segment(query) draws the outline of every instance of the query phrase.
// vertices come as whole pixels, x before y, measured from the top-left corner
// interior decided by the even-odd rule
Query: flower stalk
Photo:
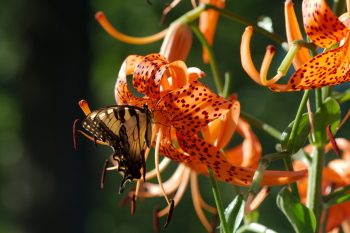
[[[321,187],[322,181],[323,159],[324,154],[323,151],[323,147],[321,146],[317,146],[313,148],[313,149],[311,157],[312,157],[308,177],[308,181],[309,187],[307,191],[307,199],[306,206],[311,209],[314,213],[316,220],[317,223],[320,223],[322,211],[322,198],[321,194],[322,192]],[[318,232],[320,225],[321,224],[316,224],[317,227],[315,232]]]
[[[218,68],[214,53],[213,52],[212,48],[207,41],[204,36],[200,31],[197,25],[193,23],[190,23],[192,30],[195,34],[201,43],[207,51],[209,59],[209,62],[216,88],[219,92],[219,95],[222,95],[223,85],[220,74]]]
[[[221,224],[221,229],[222,229],[224,233],[231,233],[232,231],[232,229],[230,229],[228,224],[225,218],[223,205],[222,204],[221,196],[220,194],[216,180],[212,171],[209,167],[208,170],[208,171],[214,197],[215,202],[220,220]]]

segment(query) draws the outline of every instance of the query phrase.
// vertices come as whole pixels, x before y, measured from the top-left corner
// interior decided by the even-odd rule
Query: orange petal
[[[138,63],[142,61],[144,58],[143,56],[133,55],[129,55],[124,61],[119,71],[117,80],[115,86],[115,98],[117,103],[120,104],[127,104],[141,107],[145,104],[145,99],[136,97],[134,95],[130,90],[127,83],[127,76],[133,74],[133,72]]]
[[[213,171],[217,179],[236,185],[242,186],[246,186],[250,185],[255,171],[255,169],[232,166],[226,159],[223,153],[216,147],[195,136],[189,137],[185,137],[178,135],[178,140],[180,147],[191,156],[186,157],[184,163],[193,168],[200,166],[198,165],[206,166],[210,167]],[[294,172],[282,171],[265,171],[262,183],[261,185],[278,185],[287,184],[295,181],[305,176],[305,171]]]
[[[195,134],[203,127],[213,120],[218,118],[230,110],[233,104],[232,102],[221,97],[211,91],[204,85],[197,81],[193,81],[185,86],[167,94],[160,100],[159,106],[169,118],[171,123],[177,130],[180,134],[189,136]]]
[[[350,202],[346,202],[338,205],[336,205],[330,208],[328,217],[327,226],[327,232],[328,232],[334,228],[339,226],[343,221],[350,218]]]
[[[285,15],[286,33],[289,47],[291,47],[292,42],[296,40],[301,40],[303,39],[299,26],[296,15],[294,9],[294,5],[292,0],[287,0],[285,3]],[[309,60],[311,59],[311,57],[307,49],[305,48],[300,48],[298,52],[296,54],[293,60],[293,64],[295,69],[297,69],[303,64]]]
[[[302,5],[304,25],[307,34],[313,42],[319,46],[325,48],[329,48],[333,44],[339,42],[346,37],[349,30],[345,26],[332,12],[325,0],[304,0]]]
[[[170,63],[168,61],[165,57],[159,54],[150,54],[144,57],[142,56],[132,55],[127,57],[122,66],[119,72],[115,88],[115,95],[118,104],[128,104],[138,106],[142,105],[147,101],[149,105],[155,104],[150,102],[152,99],[156,103],[160,98],[162,92],[168,93],[169,91],[184,85],[188,82],[188,76],[187,67],[185,63],[181,61],[177,61]],[[136,91],[147,96],[141,98],[135,97],[128,87],[127,76],[132,74],[133,87]]]
[[[337,85],[350,80],[350,65],[349,60],[346,55],[349,48],[349,40],[344,45],[336,49],[320,54],[312,59],[306,63],[298,70],[293,74],[288,82],[287,86],[286,91],[295,91],[318,88],[326,86],[330,86]]]
[[[152,98],[160,98],[160,84],[163,77],[167,75],[166,72],[168,68],[169,63],[165,57],[159,54],[151,54],[146,56],[145,56],[143,60],[138,63],[134,70],[133,75],[133,86],[135,90]]]
[[[261,145],[258,139],[255,135],[248,123],[241,119],[240,119],[237,127],[237,131],[240,135],[244,137],[243,142],[239,145],[233,148],[226,151],[225,152],[227,158],[232,165],[245,167],[249,167],[256,168],[261,157],[261,152],[262,150]]]
[[[236,129],[236,127],[238,123],[240,111],[240,105],[238,101],[234,99],[232,106],[228,112],[210,123],[202,129],[202,134],[204,139],[209,143],[214,145],[219,148],[224,148],[231,138]]]
[[[214,36],[218,19],[219,14],[217,11],[209,9],[201,13],[199,19],[199,28],[202,33],[209,44],[209,45],[213,45]],[[211,4],[219,8],[224,8],[225,6],[225,0],[201,0],[200,2],[202,3]],[[208,64],[209,60],[208,55],[204,47],[203,50],[203,61]]]
[[[342,185],[349,184],[350,182],[350,165],[348,162],[348,161],[340,159],[336,159],[329,162],[328,167],[338,175],[339,177],[336,181],[337,184]]]
[[[328,167],[324,167],[323,170],[323,182],[328,183],[334,183],[340,185],[345,185],[345,183],[344,178],[340,175],[342,174],[338,174],[338,171],[341,172],[341,168],[338,168],[334,169],[329,163]],[[338,163],[336,162],[332,164],[335,165]],[[331,163],[333,162],[332,160]]]

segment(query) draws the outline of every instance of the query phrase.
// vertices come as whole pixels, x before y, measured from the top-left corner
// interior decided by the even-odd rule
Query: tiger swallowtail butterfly
[[[145,155],[146,147],[150,148],[152,135],[152,115],[146,104],[143,108],[126,105],[116,105],[95,110],[88,114],[82,123],[83,128],[92,134],[95,139],[103,142],[113,148],[113,159],[118,162],[118,171],[122,174],[123,178],[119,189],[119,193],[123,192],[126,181],[130,181],[141,178],[141,168],[143,168],[143,173],[145,173]]]

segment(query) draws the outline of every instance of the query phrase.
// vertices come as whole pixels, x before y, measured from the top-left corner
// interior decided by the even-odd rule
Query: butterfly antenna
[[[77,142],[78,144],[77,135],[77,125],[79,121],[79,119],[75,119],[74,123],[73,124],[73,146],[76,151],[77,149]]]

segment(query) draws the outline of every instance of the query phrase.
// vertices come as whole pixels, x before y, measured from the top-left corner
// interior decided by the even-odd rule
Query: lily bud
[[[192,45],[192,34],[191,30],[187,24],[181,24],[175,23],[170,26],[165,37],[159,53],[167,58],[169,62],[172,62],[178,60],[186,60],[187,57],[189,52]]]

